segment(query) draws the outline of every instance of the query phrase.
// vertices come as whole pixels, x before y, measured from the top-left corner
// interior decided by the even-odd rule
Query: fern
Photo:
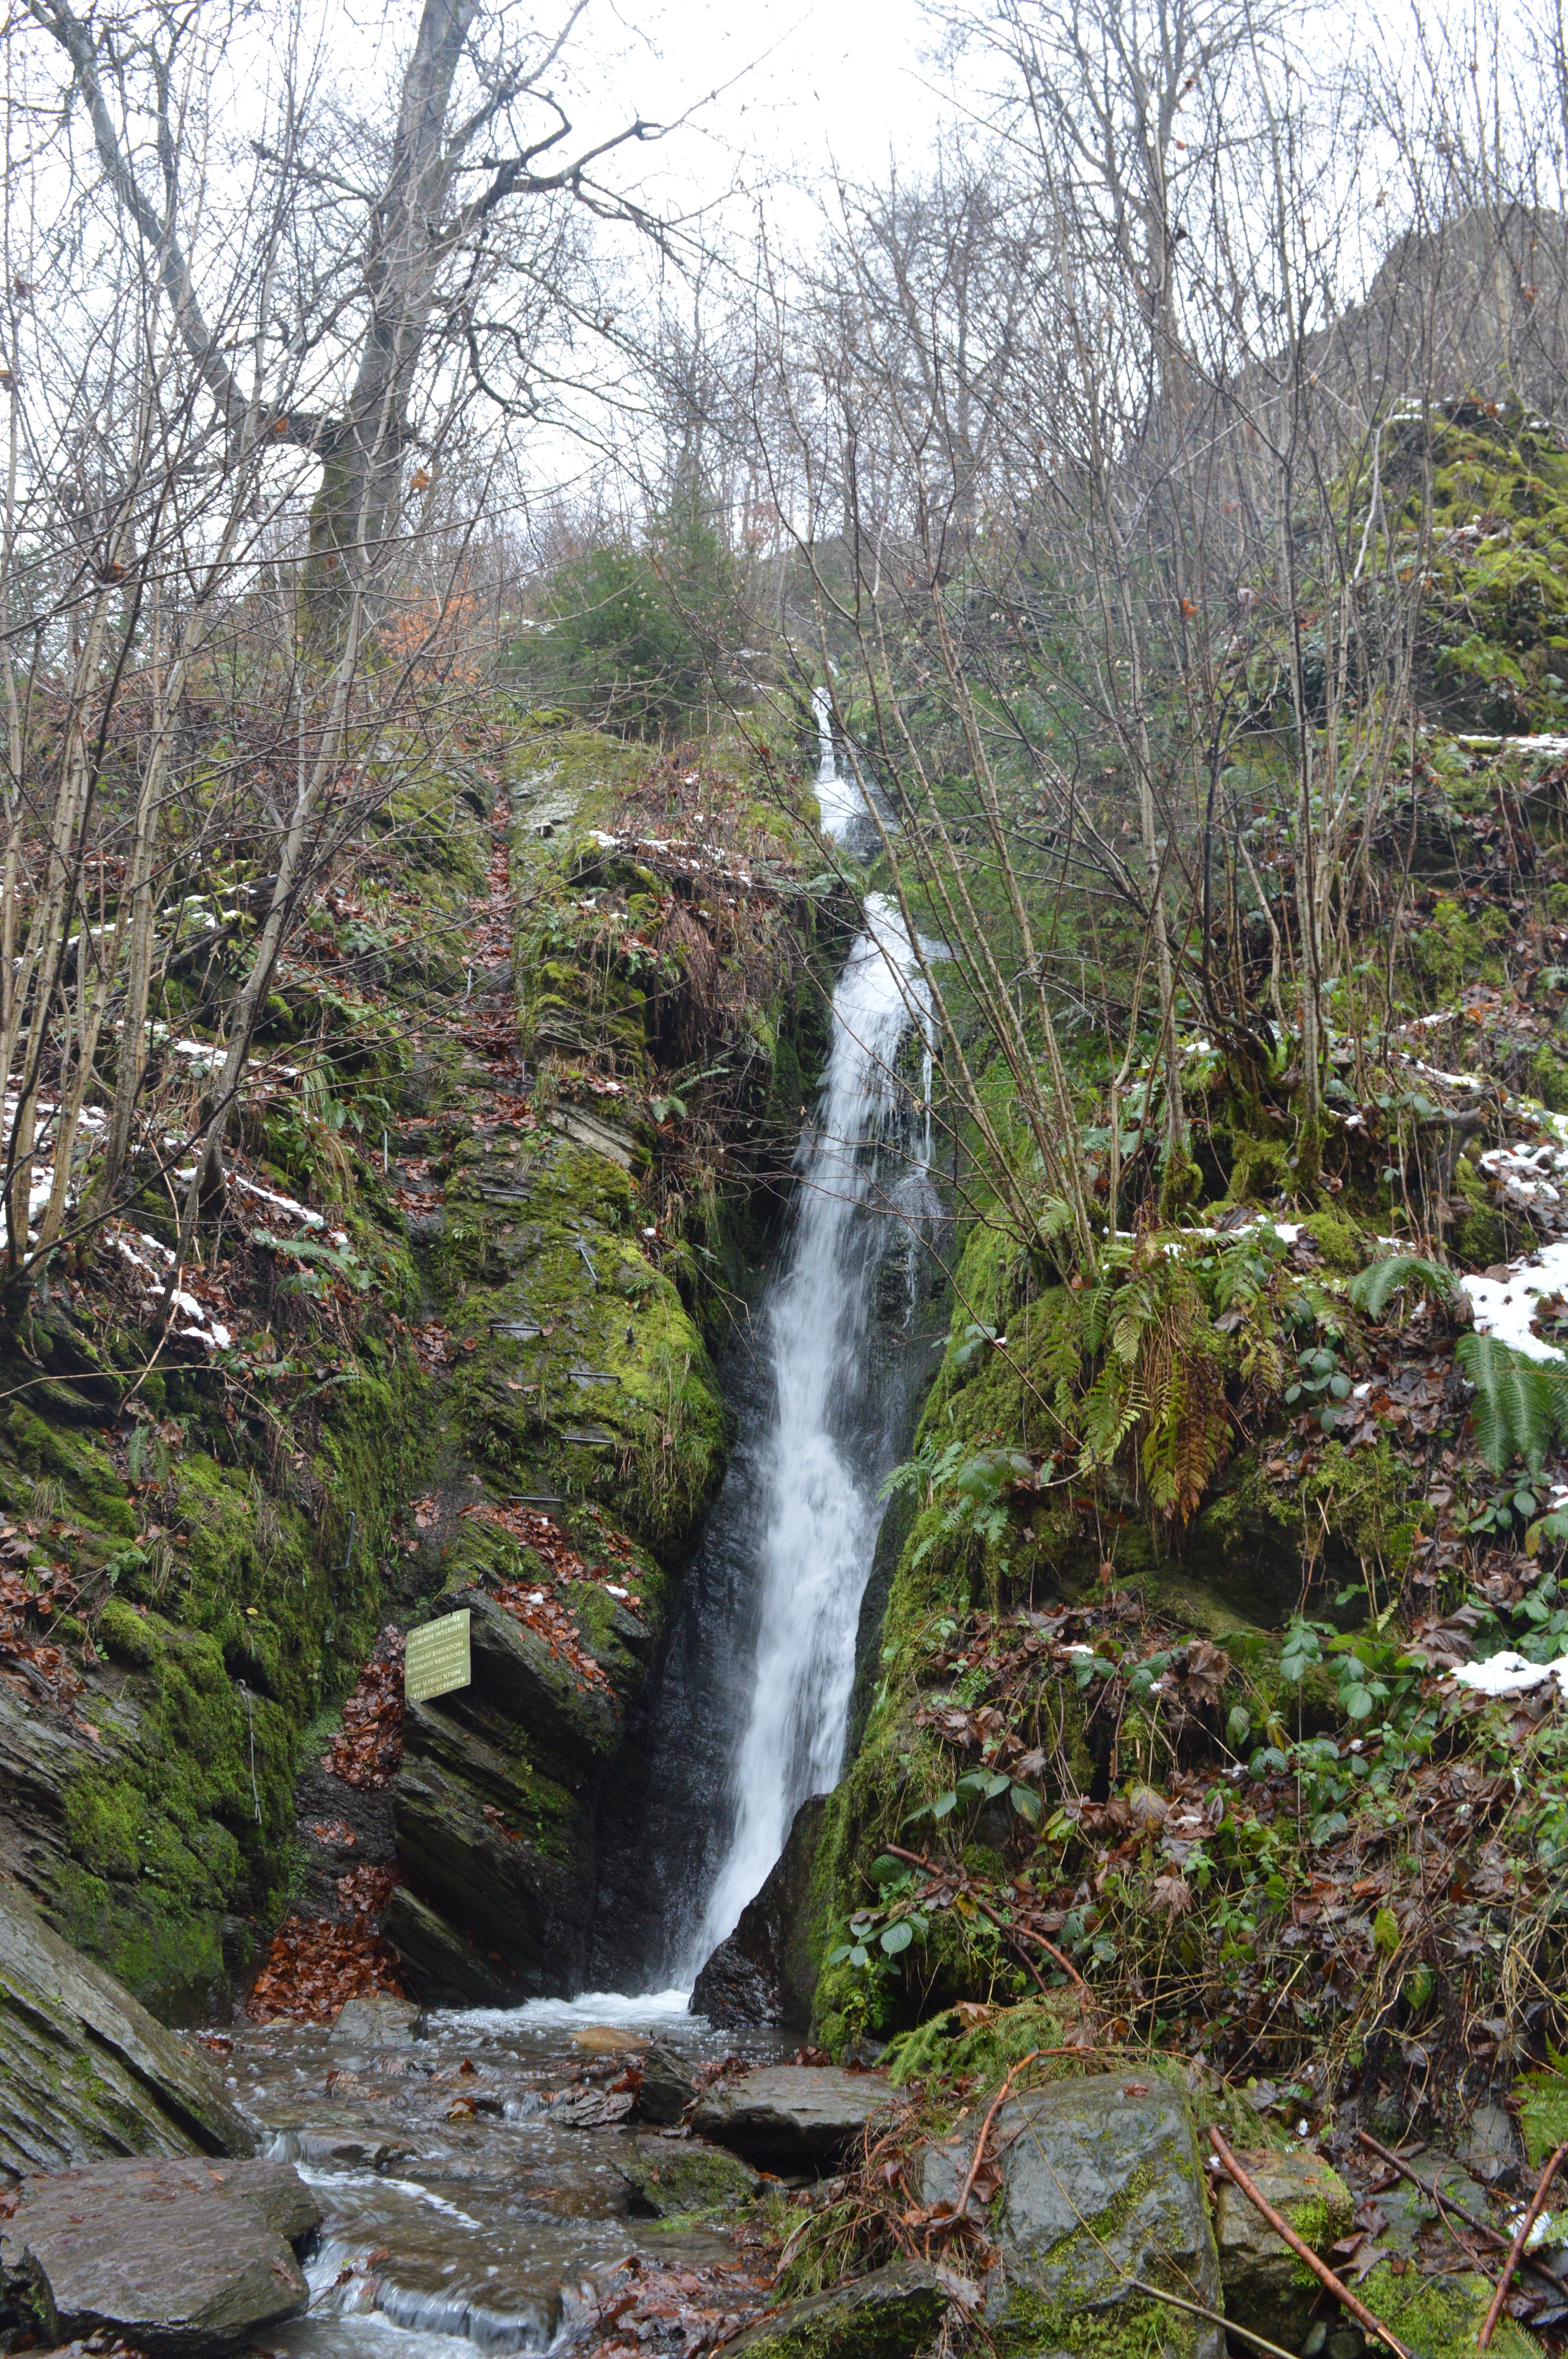
[[[1349,1280],[1347,1293],[1354,1307],[1368,1317],[1379,1320],[1391,1297],[1404,1288],[1417,1288],[1451,1302],[1458,1290],[1453,1273],[1443,1265],[1411,1255],[1395,1255],[1374,1263]]]
[[[1552,1439],[1568,1439],[1568,1375],[1528,1357],[1493,1337],[1472,1332],[1459,1338],[1455,1355],[1476,1390],[1473,1410],[1476,1444],[1493,1473],[1503,1474],[1516,1455],[1522,1457],[1532,1473],[1540,1473],[1546,1448]]]

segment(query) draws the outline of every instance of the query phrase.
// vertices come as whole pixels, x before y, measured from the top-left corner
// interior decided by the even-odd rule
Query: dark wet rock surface
[[[810,1881],[826,1799],[818,1796],[805,1802],[796,1812],[784,1851],[756,1895],[742,1910],[734,1931],[714,1950],[697,1976],[692,2006],[714,2023],[731,2027],[770,2025],[802,2032],[809,2029],[819,1962],[810,1948]]]
[[[0,1884],[0,2180],[113,2157],[191,2153],[245,2155],[252,2151],[251,2136],[204,2052],[161,2026],[111,1975],[81,1956],[45,1925],[13,1886]]]
[[[292,2248],[315,2235],[320,2209],[292,2167],[274,2161],[133,2160],[27,2179],[12,2217],[0,2226],[0,2273],[7,2301],[53,2344],[105,2333],[124,2339],[154,2359],[200,2359],[233,2349],[306,2309],[309,2288]]]
[[[761,2167],[779,2174],[829,2172],[858,2147],[868,2120],[889,2106],[887,2082],[873,2072],[849,2072],[832,2068],[783,2065],[762,2069],[735,2081],[719,2083],[704,2093],[691,2119],[698,2133]]]

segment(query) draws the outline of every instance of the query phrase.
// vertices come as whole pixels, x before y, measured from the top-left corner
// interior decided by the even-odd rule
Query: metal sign
[[[466,1607],[406,1633],[405,1660],[405,1695],[406,1702],[417,1703],[470,1684],[470,1612]]]

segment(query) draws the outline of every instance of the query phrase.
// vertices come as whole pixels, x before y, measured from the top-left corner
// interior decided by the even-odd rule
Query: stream
[[[279,2022],[211,2035],[234,2092],[279,2157],[295,2160],[327,2214],[310,2273],[311,2311],[272,2341],[290,2359],[454,2359],[466,2349],[503,2354],[567,2344],[588,2320],[605,2274],[634,2253],[645,2267],[704,2272],[709,2288],[740,2268],[730,2238],[636,2218],[623,2169],[629,2140],[686,2135],[570,2125],[576,2087],[605,2086],[655,2038],[698,2066],[730,2056],[773,2061],[795,2044],[775,2032],[719,2032],[687,2009],[694,1976],[778,1860],[798,1805],[836,1784],[848,1736],[860,1611],[883,1510],[881,1486],[905,1440],[923,1373],[941,1205],[932,1172],[933,1023],[928,995],[895,905],[873,894],[835,988],[829,1058],[795,1158],[796,1191],[774,1270],[725,1371],[738,1439],[644,1712],[640,1741],[646,1765],[605,1872],[595,1971],[622,1990],[496,2010],[432,2013],[418,2041],[358,2056],[323,2028]],[[859,787],[838,776],[826,699],[818,695],[818,794],[825,831],[850,842],[864,826]]]

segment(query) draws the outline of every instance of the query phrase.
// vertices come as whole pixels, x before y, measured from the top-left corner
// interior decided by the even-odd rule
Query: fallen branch
[[[1441,2215],[1450,2213],[1498,2246],[1507,2248],[1509,2239],[1495,2223],[1466,2210],[1435,2181],[1429,2185],[1404,2159],[1364,2129],[1357,2133],[1361,2143],[1436,2204]],[[1568,2296],[1568,2280],[1537,2257],[1524,2256],[1520,2267],[1541,2278],[1560,2295]]]
[[[1055,1944],[1032,1928],[1011,1925],[980,1894],[969,1890],[968,1896],[979,1908],[1016,1945],[1021,1939],[1028,1939],[1048,1953],[1087,1997],[1089,1988],[1076,1965]],[[929,1875],[956,1884],[966,1879],[924,1856],[890,1843],[886,1847],[890,1855],[924,1869]],[[1032,1962],[1024,1959],[1043,1992],[1047,1988]]]
[[[938,2223],[945,2230],[963,2219],[981,2168],[988,2138],[993,2123],[1011,2094],[1014,2080],[1030,2063],[1037,2060],[1040,2050],[1032,2050],[1010,2070],[982,2122],[968,2172],[951,2220]]]
[[[1528,2207],[1516,2230],[1499,2279],[1475,2346],[1477,2354],[1487,2351],[1530,2231],[1542,2209],[1552,2180],[1564,2156],[1568,2156],[1568,2143],[1557,2145],[1544,2167]]]
[[[1395,2354],[1395,2359],[1413,2359],[1411,2355],[1377,2315],[1346,2287],[1298,2234],[1286,2219],[1264,2198],[1216,2126],[1210,2125],[1207,2132],[1209,2141],[1228,2176],[1272,2229],[1352,2316]]]

